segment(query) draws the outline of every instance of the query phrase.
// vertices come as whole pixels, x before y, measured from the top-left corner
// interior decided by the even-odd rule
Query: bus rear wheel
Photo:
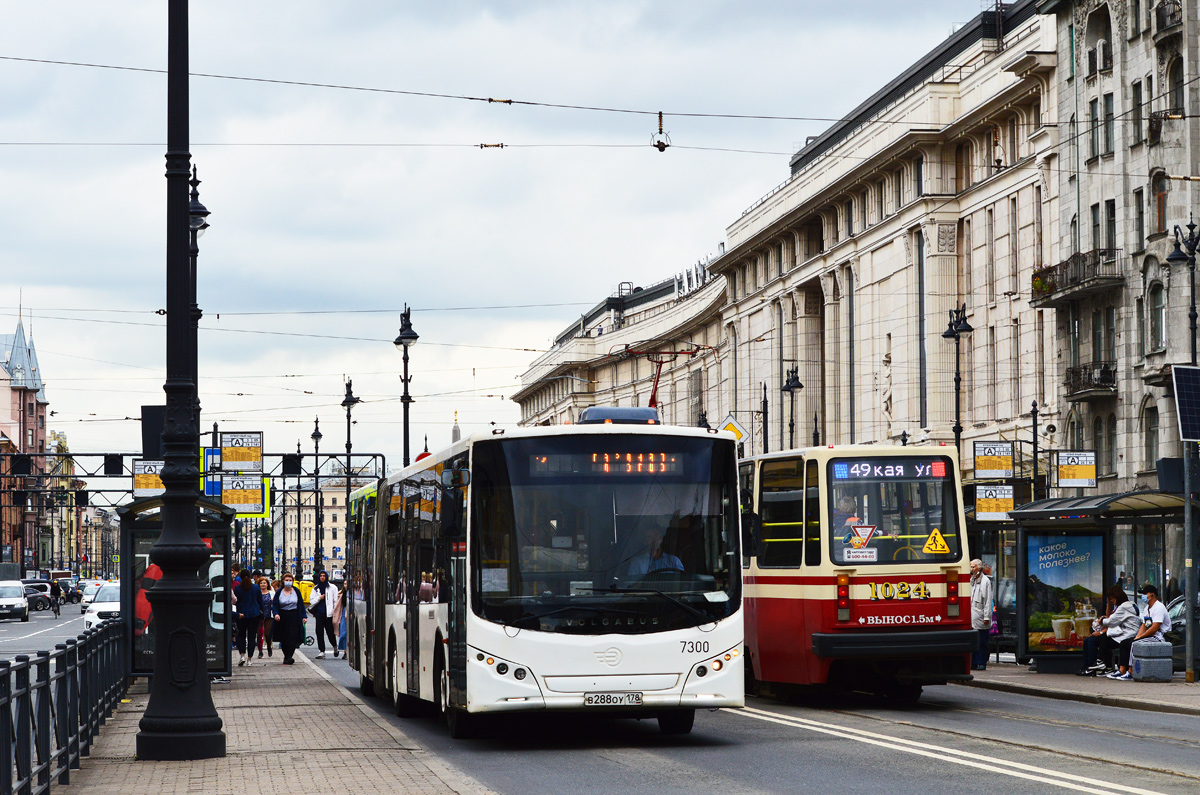
[[[923,690],[921,684],[906,683],[895,681],[889,683],[885,686],[883,694],[888,700],[898,704],[912,705],[917,703],[920,699]]]
[[[695,709],[681,709],[661,713],[657,716],[661,733],[665,735],[683,735],[692,732],[695,716]]]

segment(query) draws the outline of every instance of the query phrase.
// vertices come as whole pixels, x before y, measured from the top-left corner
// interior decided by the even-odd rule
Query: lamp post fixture
[[[1187,633],[1188,640],[1185,651],[1185,678],[1188,683],[1195,683],[1195,658],[1198,645],[1196,627],[1197,578],[1200,572],[1194,564],[1196,555],[1195,514],[1192,497],[1192,484],[1196,444],[1191,442],[1183,442],[1184,512],[1184,559],[1190,563],[1185,582],[1185,610],[1186,626],[1193,629]],[[1200,239],[1194,219],[1189,218],[1186,237],[1178,225],[1174,227],[1175,243],[1174,250],[1165,260],[1173,266],[1187,264],[1189,272],[1190,302],[1189,309],[1190,365],[1197,366],[1197,313],[1195,285],[1196,252]],[[1186,256],[1181,249],[1181,245],[1187,250]]]
[[[191,188],[189,207],[189,294],[190,301],[188,353],[189,357],[189,372],[194,388],[198,388],[198,321],[203,315],[197,303],[197,276],[198,240],[209,227],[207,220],[210,213],[199,199],[198,186],[201,182],[197,175],[197,169],[193,166],[189,183]],[[194,408],[197,431],[200,423],[200,408],[198,398]],[[199,435],[197,432],[197,448],[194,454],[199,455]],[[214,436],[213,447],[219,447],[219,441]]]
[[[947,329],[941,334],[944,339],[953,339],[955,343],[955,374],[954,378],[955,400],[955,423],[953,427],[956,449],[960,457],[961,467],[961,439],[962,435],[961,414],[961,372],[960,368],[961,336],[972,332],[973,330],[966,318],[965,302],[960,308],[949,310],[949,320]]]
[[[190,171],[188,89],[188,0],[169,0],[168,8],[166,302],[166,420],[163,434],[164,466],[160,474],[165,488],[161,510],[162,531],[150,552],[150,561],[160,567],[164,575],[146,593],[155,617],[154,666],[148,701],[135,742],[138,760],[204,759],[225,756],[226,738],[212,699],[206,663],[207,611],[214,595],[199,573],[210,553],[199,536],[197,522],[199,432],[196,420],[196,386],[190,370],[195,357],[195,338],[191,336],[190,212],[188,186]]]
[[[813,446],[816,447],[820,446],[820,440],[819,419],[818,414],[814,412]]]
[[[319,444],[323,436],[319,429],[319,417],[316,417],[314,430],[311,435],[314,445],[314,480],[316,541],[313,558],[314,562],[313,575],[315,582],[317,573],[323,568],[323,513],[322,509],[323,497],[320,488],[320,475]]]
[[[406,467],[411,463],[409,437],[409,408],[412,401],[409,391],[409,384],[411,380],[408,369],[409,361],[409,348],[419,340],[418,334],[412,329],[410,317],[411,310],[406,304],[401,316],[401,327],[394,343],[402,351],[403,367],[402,383],[403,387],[402,397],[403,431],[403,456],[402,465]]]
[[[351,415],[352,408],[362,400],[352,394],[352,382],[349,378],[346,383],[346,395],[341,404],[346,409],[346,446],[345,491],[345,516],[343,542],[348,549],[350,525],[351,481],[351,474],[352,470],[351,459],[352,444],[351,437],[351,428],[352,424]]]
[[[795,427],[794,416],[794,399],[796,391],[803,389],[803,384],[799,381],[798,374],[798,366],[787,370],[786,378],[781,390],[788,394],[790,402],[790,413],[788,426],[789,434],[789,449],[794,449],[794,431]]]

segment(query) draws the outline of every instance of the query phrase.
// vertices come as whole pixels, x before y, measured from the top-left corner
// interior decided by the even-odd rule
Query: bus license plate
[[[641,692],[619,692],[617,693],[585,693],[585,706],[641,706],[643,701]]]

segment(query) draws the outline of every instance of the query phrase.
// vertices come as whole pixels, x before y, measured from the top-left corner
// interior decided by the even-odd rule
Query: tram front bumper
[[[978,648],[979,631],[967,629],[930,631],[862,633],[813,633],[812,638],[812,650],[816,656],[825,658],[846,659],[919,657],[972,653]]]

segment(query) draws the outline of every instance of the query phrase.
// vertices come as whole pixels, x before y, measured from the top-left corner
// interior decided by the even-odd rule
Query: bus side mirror
[[[751,511],[745,511],[741,517],[742,541],[742,556],[748,558],[757,557],[758,551],[758,535],[754,529],[761,526],[757,515]]]
[[[465,468],[460,469],[447,469],[442,471],[441,476],[441,482],[444,487],[449,488],[456,488],[468,486],[470,482],[470,471]]]

